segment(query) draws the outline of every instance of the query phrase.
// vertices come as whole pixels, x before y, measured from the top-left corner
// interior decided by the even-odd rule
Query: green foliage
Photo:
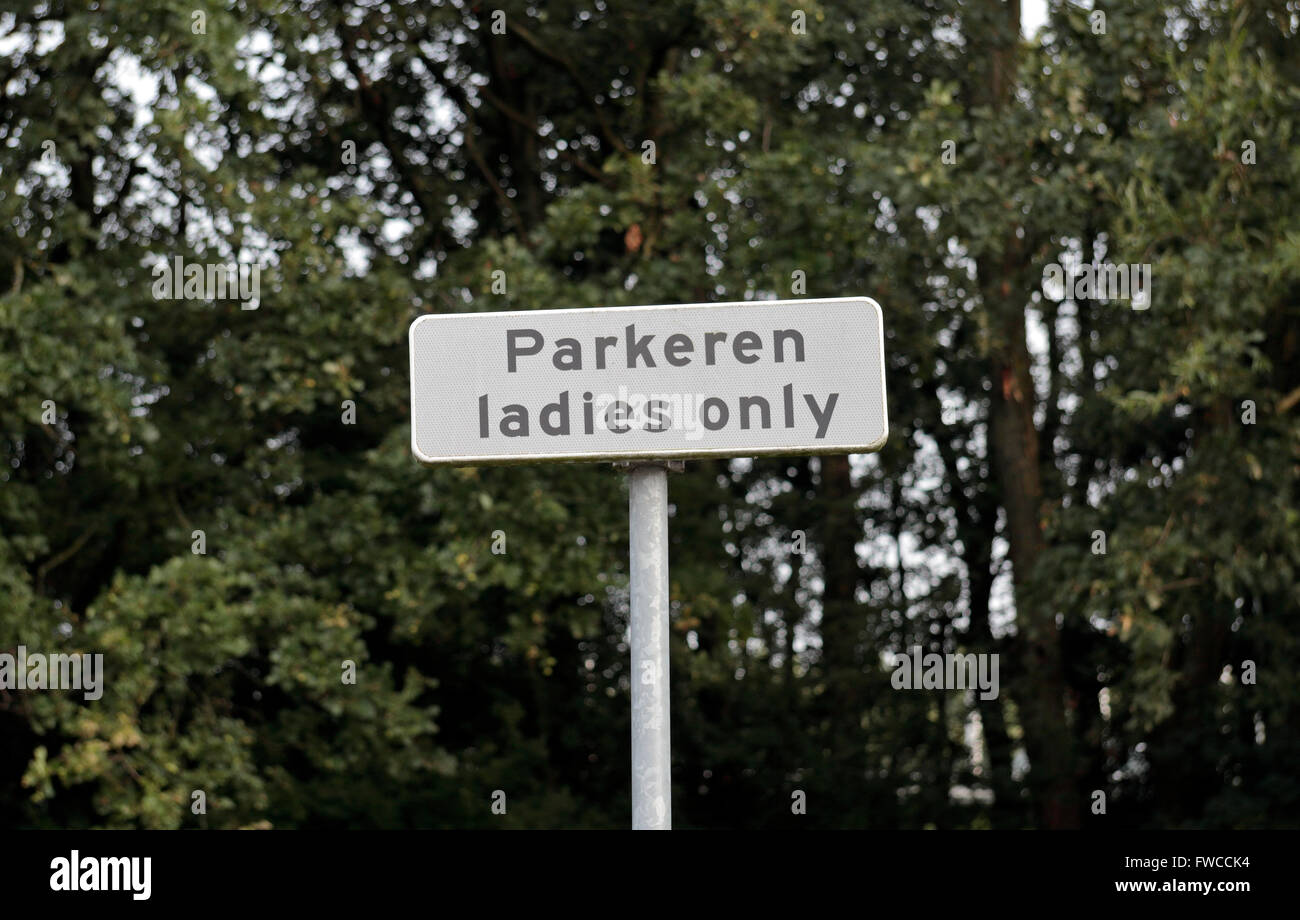
[[[1219,3],[1109,4],[1104,36],[1072,4],[1052,2],[1049,28],[1015,46],[1006,105],[991,97],[989,63],[1006,52],[1005,3],[805,3],[807,34],[792,33],[792,8],[770,0],[667,0],[653,4],[505,3],[507,34],[494,36],[484,9],[404,0],[205,3],[206,33],[192,32],[193,3],[31,2],[0,15],[0,648],[104,654],[105,695],[0,691],[0,825],[132,827],[623,827],[628,819],[626,491],[616,471],[591,465],[425,470],[409,454],[406,327],[422,313],[789,297],[798,270],[810,296],[873,295],[885,306],[891,441],[873,458],[693,462],[672,481],[674,813],[679,827],[1017,827],[1047,822],[1043,776],[1052,770],[1078,793],[1107,789],[1112,824],[1222,827],[1296,824],[1300,637],[1300,296],[1300,66],[1289,12]],[[998,357],[1029,323],[1043,551],[1011,581],[1007,503],[1020,484],[998,471],[989,432]],[[930,650],[999,653],[1005,690],[996,701],[891,690],[889,657],[919,643]],[[172,260],[261,263],[261,302],[155,300],[152,266]],[[1047,300],[1042,270],[1067,258],[1152,265],[1153,302]],[[1024,765],[1044,690],[1026,625],[1035,612],[1059,623],[1061,719],[1073,746],[1059,764]],[[808,815],[791,815],[793,790],[808,793]],[[206,791],[207,814],[190,811],[192,791]]]

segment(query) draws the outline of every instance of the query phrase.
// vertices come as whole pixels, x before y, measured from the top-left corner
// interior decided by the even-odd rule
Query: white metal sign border
[[[686,448],[587,453],[571,452],[540,454],[477,455],[431,458],[422,453],[417,445],[414,411],[411,420],[411,451],[421,463],[431,466],[511,466],[542,462],[555,463],[581,463],[647,460],[675,460],[750,457],[861,454],[879,451],[887,441],[889,432],[884,353],[883,310],[874,299],[867,297],[838,297],[789,300],[757,300],[708,303],[637,305],[633,306],[426,314],[416,318],[407,331],[411,385],[415,379],[415,332],[420,323],[430,320],[469,320],[486,315],[524,317],[546,315],[609,313],[656,310],[684,310],[729,307],[841,303],[862,303],[875,318],[877,341],[880,347],[880,390],[884,404],[884,428],[879,439],[869,444],[828,445],[824,444],[738,450],[731,448],[694,449]]]

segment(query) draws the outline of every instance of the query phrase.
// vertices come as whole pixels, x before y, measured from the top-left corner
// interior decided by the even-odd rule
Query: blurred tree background
[[[105,696],[0,691],[0,827],[623,827],[630,817],[625,483],[608,464],[426,470],[409,454],[407,326],[422,313],[798,297],[872,295],[885,307],[891,441],[871,456],[692,462],[672,480],[674,818],[678,827],[1246,827],[1300,824],[1300,476],[1300,4],[1290,0],[1105,3],[1102,29],[1086,8],[1051,0],[1045,28],[1025,38],[1016,1],[658,0],[654,3],[374,0],[8,0],[0,27],[0,650],[103,652]],[[930,651],[998,652],[1002,695],[893,691],[891,657],[918,643]],[[261,305],[153,298],[153,265],[173,259],[263,263]],[[1151,305],[1045,296],[1044,267],[1073,260],[1152,264]],[[808,815],[791,815],[792,791],[807,793]],[[191,791],[206,791],[207,815],[191,813]],[[357,662],[357,685],[340,682],[342,661]],[[489,811],[495,789],[507,792],[507,815]]]

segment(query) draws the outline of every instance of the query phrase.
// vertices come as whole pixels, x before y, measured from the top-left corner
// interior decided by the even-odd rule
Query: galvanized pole
[[[669,588],[667,470],[683,468],[680,462],[630,465],[629,480],[631,633],[632,773],[632,829],[666,830],[671,828],[670,709],[668,681],[669,669]]]

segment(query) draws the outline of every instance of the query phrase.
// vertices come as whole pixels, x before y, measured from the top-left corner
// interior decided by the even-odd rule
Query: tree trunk
[[[1062,666],[1061,639],[1053,611],[1037,604],[1031,593],[1032,573],[1046,545],[1041,519],[1043,495],[1039,435],[1033,422],[1035,399],[1026,336],[1024,306],[1030,258],[1015,231],[1008,232],[1000,257],[979,259],[980,286],[990,330],[990,369],[992,385],[989,422],[989,450],[1006,520],[1005,533],[1012,563],[1021,660],[1017,699],[1030,765],[1030,786],[1035,789],[1042,826],[1050,828],[1078,827],[1080,819],[1080,800],[1074,774],[1073,740],[1065,716],[1066,684]],[[991,2],[983,9],[990,21],[988,67],[983,84],[974,88],[974,95],[998,111],[1013,98],[1019,41],[1019,2]]]
[[[821,617],[822,660],[832,721],[838,732],[857,724],[855,696],[860,694],[860,653],[862,614],[856,601],[859,573],[856,545],[862,533],[856,512],[849,460],[846,455],[823,456],[821,466],[821,487],[824,515],[820,551],[824,584]]]

